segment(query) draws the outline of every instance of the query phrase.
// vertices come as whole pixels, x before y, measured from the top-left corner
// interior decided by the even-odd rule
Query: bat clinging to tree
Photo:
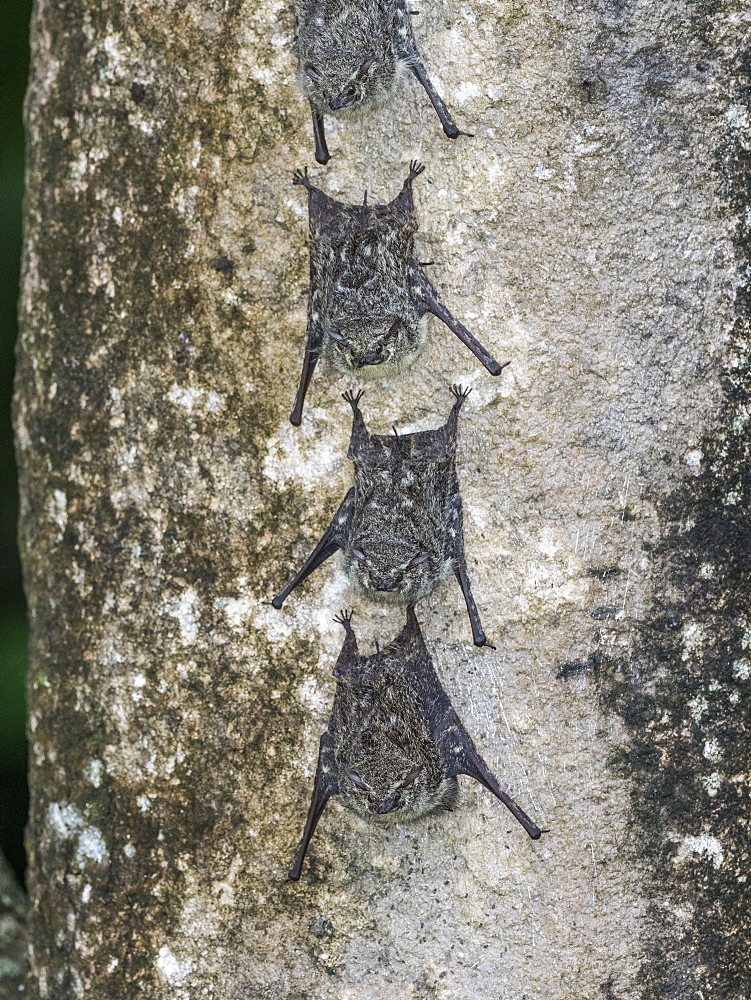
[[[338,683],[328,728],[321,738],[314,789],[304,832],[288,875],[291,880],[299,879],[306,850],[328,799],[337,793],[348,807],[368,820],[381,823],[407,822],[441,808],[452,808],[459,796],[457,775],[465,774],[477,780],[505,804],[533,840],[543,832],[500,786],[483,761],[439,682],[412,606],[408,606],[406,627],[387,647],[370,657],[359,656],[350,613],[335,619],[345,627],[346,637],[334,671]]]
[[[270,603],[277,609],[299,584],[338,549],[343,549],[345,569],[356,587],[373,602],[412,605],[432,591],[441,579],[453,570],[463,591],[476,646],[487,644],[469,582],[464,551],[462,503],[455,466],[458,414],[470,390],[453,386],[455,401],[447,422],[438,429],[403,435],[371,435],[367,430],[358,404],[362,394],[345,393],[354,415],[348,456],[355,464],[355,482],[319,542],[299,571]]]
[[[412,72],[424,88],[448,137],[455,138],[461,133],[429,79],[416,46],[405,0],[297,0],[297,49],[301,87],[310,104],[313,124],[316,160],[324,165],[330,159],[325,136],[324,115],[333,114],[342,117],[359,117],[363,111],[385,104],[393,95],[408,71]]]
[[[304,172],[295,172],[294,183],[303,185],[308,189],[310,236],[310,295],[308,309],[307,342],[299,387],[290,419],[294,426],[301,424],[305,395],[321,354],[337,369],[362,380],[393,375],[412,365],[427,343],[429,314],[435,315],[463,342],[492,375],[499,375],[503,368],[439,300],[437,293],[414,254],[413,237],[418,228],[411,183],[425,168],[414,161],[399,196],[386,205],[349,205],[333,200],[313,185]]]

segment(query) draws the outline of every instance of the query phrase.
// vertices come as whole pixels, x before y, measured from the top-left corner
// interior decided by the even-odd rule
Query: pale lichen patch
[[[171,985],[180,986],[186,982],[193,968],[193,963],[189,960],[179,961],[167,944],[160,948],[156,960],[156,966],[161,976],[168,981]]]
[[[715,869],[720,868],[724,861],[724,850],[719,840],[715,837],[708,834],[702,834],[697,836],[686,836],[681,839],[676,836],[672,839],[680,840],[674,863],[679,864],[689,860],[694,860],[707,856],[712,862]]]
[[[181,639],[184,645],[190,645],[194,643],[198,635],[200,618],[199,603],[199,596],[194,588],[187,588],[180,597],[172,600],[168,606],[168,613],[177,620],[179,626]]]

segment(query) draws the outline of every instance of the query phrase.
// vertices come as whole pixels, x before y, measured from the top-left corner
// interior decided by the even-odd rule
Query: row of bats
[[[337,685],[330,721],[321,739],[314,788],[304,832],[288,875],[299,880],[308,845],[328,799],[337,794],[357,814],[381,824],[408,821],[436,810],[451,808],[458,798],[458,774],[471,775],[500,799],[534,840],[543,832],[499,785],[475,747],[440,684],[413,607],[453,572],[463,592],[475,645],[488,645],[471,589],[464,551],[462,505],[455,465],[459,413],[469,391],[453,385],[454,404],[442,428],[409,434],[377,435],[368,433],[359,404],[363,393],[344,393],[354,415],[348,455],[354,466],[354,482],[314,550],[271,603],[277,610],[298,585],[338,550],[342,551],[345,570],[357,591],[371,602],[405,606],[408,620],[400,635],[372,656],[359,656],[350,611],[339,615],[346,637],[334,671]],[[311,378],[322,356],[332,367],[361,381],[395,375],[412,365],[426,345],[429,315],[437,316],[494,376],[504,369],[443,304],[414,253],[414,235],[418,228],[411,184],[425,169],[414,160],[400,193],[387,205],[354,205],[337,202],[312,184],[306,172],[296,171],[292,182],[307,188],[310,232],[310,289],[305,357],[290,422],[299,427]],[[302,88],[311,108],[317,161],[328,161],[324,115],[356,116],[389,100],[409,70],[425,89],[449,138],[462,134],[428,78],[414,40],[405,0],[297,0],[297,44]]]

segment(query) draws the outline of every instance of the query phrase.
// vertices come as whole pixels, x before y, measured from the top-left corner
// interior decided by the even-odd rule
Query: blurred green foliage
[[[27,807],[24,677],[26,668],[27,644],[26,616],[16,544],[17,491],[10,417],[15,343],[17,331],[16,316],[21,238],[21,206],[23,190],[24,143],[22,121],[22,105],[28,70],[28,29],[32,5],[30,0],[14,0],[0,5],[0,36],[3,40],[3,55],[0,61],[0,847],[17,872],[21,873],[25,863],[22,839]]]

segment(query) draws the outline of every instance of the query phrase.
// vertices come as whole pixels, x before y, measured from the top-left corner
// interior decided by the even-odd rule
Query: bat
[[[455,402],[446,423],[438,429],[402,435],[371,435],[366,428],[359,403],[363,393],[346,392],[343,397],[353,409],[353,423],[348,454],[355,467],[355,485],[350,489],[316,547],[293,578],[271,601],[272,606],[279,609],[292,591],[339,548],[343,551],[345,570],[360,594],[377,603],[411,605],[428,595],[453,569],[465,599],[475,644],[481,646],[487,643],[470,585],[464,552],[462,503],[455,466],[458,414],[470,391],[452,385]]]
[[[407,73],[411,72],[423,86],[439,118],[445,134],[450,138],[471,134],[461,132],[429,79],[416,45],[405,0],[297,0],[297,31],[296,42],[301,90],[309,102],[312,116],[316,161],[325,165],[330,158],[325,136],[324,114],[358,119],[368,109],[384,105],[391,99]]]
[[[499,785],[475,747],[441,685],[423,639],[413,606],[408,606],[405,629],[389,645],[370,657],[359,656],[350,611],[334,619],[345,627],[345,640],[334,670],[337,686],[329,724],[321,739],[313,793],[304,831],[289,872],[289,878],[298,881],[308,846],[329,797],[339,794],[346,806],[365,819],[382,824],[408,822],[436,810],[453,808],[459,797],[458,774],[466,774],[484,785],[507,807],[532,839],[538,840],[543,832]]]
[[[311,183],[305,171],[295,171],[293,183],[307,187],[310,234],[310,289],[307,326],[307,339],[301,377],[290,420],[294,426],[300,426],[306,393],[321,354],[339,371],[364,381],[398,374],[414,362],[427,344],[429,314],[438,317],[494,376],[504,369],[440,301],[420,262],[415,259],[413,237],[418,228],[411,183],[426,169],[414,160],[400,193],[388,205],[367,205],[367,193],[363,205],[348,205],[332,199]]]

